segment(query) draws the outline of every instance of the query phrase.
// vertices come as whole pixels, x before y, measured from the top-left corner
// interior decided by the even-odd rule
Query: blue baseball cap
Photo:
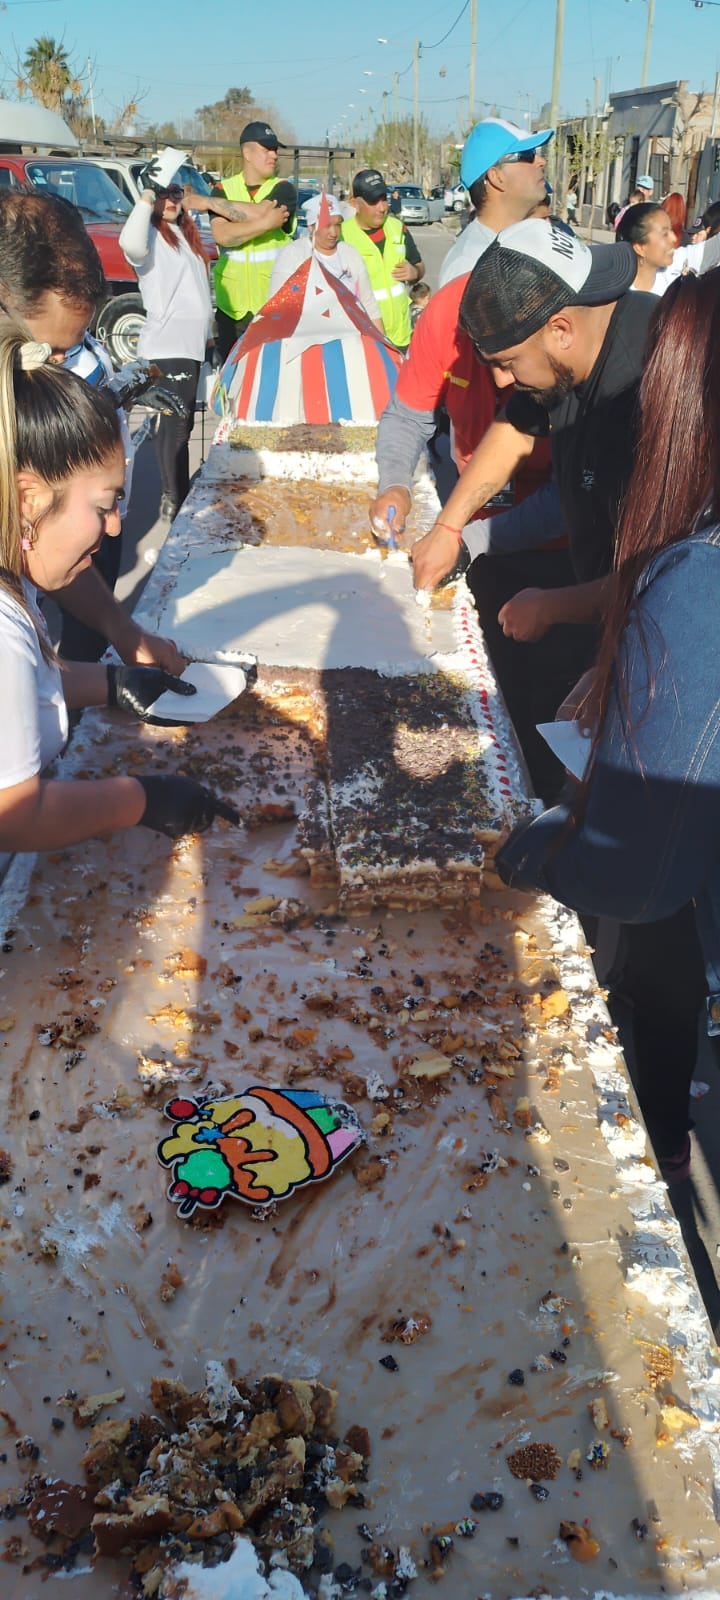
[[[471,132],[463,148],[460,171],[462,183],[468,188],[479,178],[484,176],[491,167],[497,164],[510,154],[534,150],[546,144],[553,136],[554,129],[546,129],[530,135],[514,124],[498,119],[489,118],[478,123]]]

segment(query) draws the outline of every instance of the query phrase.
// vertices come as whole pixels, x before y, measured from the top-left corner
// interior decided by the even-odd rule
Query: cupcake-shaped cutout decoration
[[[216,1098],[176,1098],[165,1104],[165,1115],[175,1124],[173,1131],[157,1145],[159,1163],[173,1171],[167,1197],[178,1206],[178,1214],[188,1220],[197,1209],[215,1209],[228,1196],[257,1208],[285,1198],[297,1189],[329,1177],[337,1165],[365,1138],[354,1111],[312,1090],[271,1089],[255,1086],[240,1094]]]

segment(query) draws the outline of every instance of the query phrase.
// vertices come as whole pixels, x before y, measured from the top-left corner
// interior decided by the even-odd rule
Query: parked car
[[[304,212],[302,208],[306,202],[318,194],[319,190],[319,185],[315,184],[309,184],[305,185],[300,185],[297,190],[298,201],[297,210],[297,234],[303,234],[307,232],[307,220]]]
[[[430,220],[429,216],[428,203],[421,188],[416,185],[398,184],[391,186],[391,192],[397,189],[401,199],[400,216],[402,221],[419,225],[427,224]]]
[[[465,209],[470,203],[468,193],[462,182],[445,189],[445,208],[446,212],[459,212]]]
[[[102,155],[92,155],[93,162],[102,167],[112,181],[133,206],[139,198],[143,189],[142,174],[149,157],[126,158]],[[209,195],[212,191],[211,186],[196,166],[188,161],[178,169],[177,180],[185,186],[190,186],[196,194]],[[212,235],[211,218],[207,213],[191,213],[199,227],[204,251],[209,261],[216,261],[218,253]]]
[[[108,286],[108,300],[99,308],[94,325],[98,338],[106,344],[115,364],[119,367],[134,356],[144,314],[136,276],[120,249],[119,234],[131,207],[129,200],[122,194],[99,165],[77,156],[40,156],[0,151],[0,189],[34,190],[62,196],[78,208],[100,257]]]
[[[427,201],[428,205],[429,217],[430,222],[442,221],[445,215],[445,191],[443,186],[439,186],[432,189]]]

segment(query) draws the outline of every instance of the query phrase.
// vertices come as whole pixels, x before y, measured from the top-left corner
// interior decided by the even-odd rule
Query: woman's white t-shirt
[[[4,709],[0,731],[0,790],[7,790],[41,773],[62,750],[68,738],[68,719],[60,670],[56,663],[44,658],[34,622],[4,587],[0,586],[0,681],[3,687]],[[50,643],[45,623],[39,608],[35,586],[23,577],[22,585],[26,603],[45,639]],[[11,858],[10,854],[0,852],[0,879],[4,873]]]
[[[9,789],[40,773],[62,750],[68,738],[68,720],[60,669],[56,663],[44,658],[35,624],[5,588],[0,587],[0,678],[3,688],[4,710],[0,727],[0,789]],[[38,605],[36,588],[24,578],[22,584],[27,605],[49,645],[46,626]]]

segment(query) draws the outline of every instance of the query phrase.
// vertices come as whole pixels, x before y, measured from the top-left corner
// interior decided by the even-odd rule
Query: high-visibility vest
[[[218,308],[237,322],[249,314],[255,314],[268,299],[271,272],[278,252],[288,243],[291,236],[278,227],[235,247],[222,248],[214,268],[216,303]],[[251,204],[264,200],[273,193],[277,179],[272,177],[262,184],[252,197],[249,192],[245,179],[241,173],[223,181],[224,195],[228,200]]]
[[[410,303],[406,284],[393,279],[392,270],[400,263],[406,260],[404,226],[398,218],[388,215],[383,226],[385,244],[382,253],[354,216],[346,220],[341,229],[343,239],[357,250],[366,264],[372,289],[379,307],[386,336],[401,349],[409,345],[411,334]]]

